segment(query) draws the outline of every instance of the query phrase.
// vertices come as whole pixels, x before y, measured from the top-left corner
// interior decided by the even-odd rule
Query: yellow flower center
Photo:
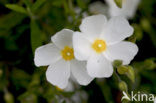
[[[71,48],[67,46],[65,46],[63,50],[61,52],[62,58],[67,61],[69,61],[73,59],[74,59],[74,52],[73,48]]]
[[[106,50],[106,44],[104,40],[101,40],[97,39],[97,41],[96,39],[92,45],[92,48],[98,53],[100,53]]]

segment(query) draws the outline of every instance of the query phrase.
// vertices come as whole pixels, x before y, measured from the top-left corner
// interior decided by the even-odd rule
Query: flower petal
[[[132,35],[134,30],[133,29],[129,24],[127,20],[125,18],[121,17],[113,17],[108,21],[107,25],[102,34],[101,37],[102,38],[105,40],[108,45],[111,44],[113,44],[119,42]]]
[[[66,92],[73,92],[75,88],[74,89],[74,85],[73,82],[69,80],[68,83],[67,87],[63,90]]]
[[[90,55],[92,51],[91,48],[91,43],[83,36],[85,35],[79,32],[75,32],[73,36],[73,43],[74,53],[75,57],[79,60],[87,60],[87,59]]]
[[[121,42],[107,47],[107,49],[104,53],[109,60],[111,61],[118,60],[122,60],[123,62],[123,64],[129,64],[130,62],[134,57],[137,53],[138,52],[138,48],[136,44],[129,42],[123,41]]]
[[[68,80],[70,76],[70,66],[69,62],[67,62],[62,59],[58,61],[54,64],[49,66],[46,72],[46,77],[49,82],[56,86],[57,86],[62,89],[66,88],[68,84]]]
[[[100,37],[98,36],[101,34],[102,30],[104,27],[107,21],[106,17],[104,15],[98,14],[100,15],[90,16],[83,19],[81,24],[80,27],[81,32],[82,32],[91,40],[94,38]]]
[[[73,75],[79,84],[83,85],[87,85],[94,79],[90,77],[87,72],[86,67],[86,63],[84,62],[79,61],[75,60],[71,61],[71,70]]]
[[[106,0],[106,2],[109,6],[109,14],[111,17],[116,16],[120,16],[118,15],[123,16],[128,19],[132,18],[134,16],[139,3],[141,0],[123,0],[122,3],[122,8],[120,8],[115,4],[114,0]]]
[[[50,43],[46,45],[40,47],[35,50],[35,54],[34,61],[36,66],[44,66],[49,65],[55,62],[61,58],[60,51],[55,45],[55,44]]]
[[[92,55],[92,56],[87,62],[87,70],[90,76],[93,77],[99,77],[97,78],[106,77],[110,77],[111,76],[113,72],[113,68],[111,62],[106,59],[103,55]]]
[[[51,41],[55,43],[54,44],[60,48],[61,49],[62,49],[66,46],[72,47],[72,41],[73,31],[68,29],[64,29],[58,32],[53,36],[52,36],[51,40],[53,40]]]

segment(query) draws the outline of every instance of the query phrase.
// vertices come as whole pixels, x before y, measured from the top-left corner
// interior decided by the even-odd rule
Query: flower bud
[[[125,66],[120,66],[117,68],[117,72],[122,75],[128,72],[128,68]]]
[[[126,93],[127,89],[127,85],[124,81],[120,81],[122,82],[119,82],[118,87],[119,85],[119,89],[122,91],[125,91]]]
[[[118,67],[122,65],[122,61],[120,60],[116,60],[113,62],[113,66],[117,68]]]
[[[145,69],[151,70],[155,69],[156,65],[153,60],[148,59],[144,61]]]
[[[3,74],[3,71],[4,70],[0,69],[0,78]]]
[[[6,92],[4,96],[4,99],[6,103],[14,103],[14,99],[12,94],[8,92]]]
[[[129,66],[127,67],[128,69],[127,76],[134,84],[135,80],[135,73],[133,67]]]
[[[147,32],[149,32],[151,27],[150,24],[150,23],[147,19],[143,18],[141,21],[141,25],[143,29]]]
[[[114,1],[119,8],[122,8],[122,0],[114,0]]]
[[[139,27],[141,26],[137,24],[133,24],[134,29],[135,31],[134,30],[134,35],[136,38],[136,40],[140,41],[143,37],[143,32],[141,27]]]

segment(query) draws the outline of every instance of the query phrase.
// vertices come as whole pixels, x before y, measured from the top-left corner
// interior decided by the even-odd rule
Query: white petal
[[[100,1],[96,1],[92,3],[89,5],[89,11],[94,14],[105,14],[103,15],[107,14],[107,10],[108,12],[107,8],[108,8],[105,4]]]
[[[90,55],[92,51],[91,46],[91,42],[90,44],[89,40],[88,40],[83,36],[85,35],[79,32],[75,32],[73,36],[73,43],[74,53],[75,57],[79,60],[87,60],[87,59]]]
[[[128,19],[133,17],[135,14],[137,8],[140,1],[141,0],[123,0],[122,7],[123,8],[119,8],[115,3],[114,0],[106,0],[106,2],[109,6],[109,13],[111,17],[116,16],[122,16]]]
[[[50,43],[46,45],[40,47],[35,50],[35,54],[34,61],[36,66],[44,66],[49,65],[55,62],[61,58],[60,51],[54,44]]]
[[[73,75],[79,84],[83,85],[87,85],[94,79],[90,77],[87,72],[86,67],[86,63],[84,62],[79,61],[75,60],[71,61],[71,70]]]
[[[68,29],[64,29],[58,32],[51,38],[52,42],[54,42],[54,44],[60,48],[61,49],[62,49],[66,46],[68,46],[72,47],[72,41],[73,31]]]
[[[74,91],[74,87],[72,81],[69,80],[67,87],[63,90],[66,92],[70,92]]]
[[[69,62],[67,62],[62,59],[58,61],[54,64],[49,66],[46,72],[46,76],[48,81],[54,85],[57,86],[62,89],[66,88],[68,83],[68,80],[70,76],[70,66]]]
[[[114,17],[110,19],[107,24],[106,28],[104,30],[102,36],[101,34],[101,38],[103,38],[107,43],[108,44],[113,44],[119,42],[132,35],[134,30],[129,24],[127,20],[125,18],[121,17]]]
[[[104,27],[107,21],[106,17],[104,15],[98,14],[100,15],[90,16],[83,19],[81,24],[80,27],[81,32],[82,32],[89,38],[87,39],[93,40],[93,38],[95,38],[99,37],[100,33],[101,35],[102,30]]]
[[[113,72],[113,68],[111,62],[107,60],[104,56],[99,54],[100,55],[93,55],[87,62],[87,70],[90,76],[93,77],[99,77],[97,78],[106,77],[110,77],[111,76]]]
[[[122,60],[123,62],[123,64],[129,64],[130,62],[134,57],[137,53],[138,52],[138,48],[136,44],[129,42],[123,41],[121,42],[107,47],[107,49],[104,53],[109,60],[111,61],[118,60]]]

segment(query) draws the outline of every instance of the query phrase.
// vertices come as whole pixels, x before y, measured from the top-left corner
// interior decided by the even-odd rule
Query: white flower
[[[68,86],[67,84],[66,88],[62,89],[56,86],[56,89],[59,91],[69,92],[73,92],[75,89],[73,82],[69,80],[68,82]]]
[[[110,16],[122,16],[128,19],[132,18],[134,16],[137,9],[138,5],[140,1],[141,0],[122,0],[122,8],[120,8],[115,4],[114,0],[106,0],[106,2],[109,6],[109,12]]]
[[[123,40],[133,34],[133,28],[131,27],[126,19],[122,17],[114,17],[107,21],[106,17],[103,15],[97,15],[93,16],[87,17],[82,21],[82,23],[80,27],[81,32],[75,32],[73,38],[73,44],[75,56],[78,60],[87,61],[87,70],[90,76],[93,77],[109,77],[111,76],[113,72],[113,68],[112,63],[114,60],[122,60],[124,65],[125,64],[129,64],[130,62],[138,52],[138,47],[134,44],[130,42],[124,41]]]
[[[86,85],[92,81],[92,78],[87,74],[85,66],[87,64],[84,62],[79,61],[74,58],[74,54],[73,47],[72,43],[73,31],[66,29],[64,29],[54,35],[51,39],[53,43],[54,44],[50,43],[48,44],[40,47],[36,49],[35,53],[35,57],[34,59],[36,66],[44,66],[49,65],[47,70],[46,73],[47,80],[54,85],[57,86],[62,89],[66,88],[68,83],[68,79],[70,78],[71,72],[79,84],[84,85]]]
[[[156,103],[156,97],[154,100],[154,103]]]
[[[98,1],[91,3],[89,6],[89,11],[94,14],[102,14],[106,15],[108,10],[108,7],[103,3],[99,1]]]
[[[66,92],[70,92],[74,91],[74,86],[72,82],[70,81],[69,80],[67,87],[63,90]]]

